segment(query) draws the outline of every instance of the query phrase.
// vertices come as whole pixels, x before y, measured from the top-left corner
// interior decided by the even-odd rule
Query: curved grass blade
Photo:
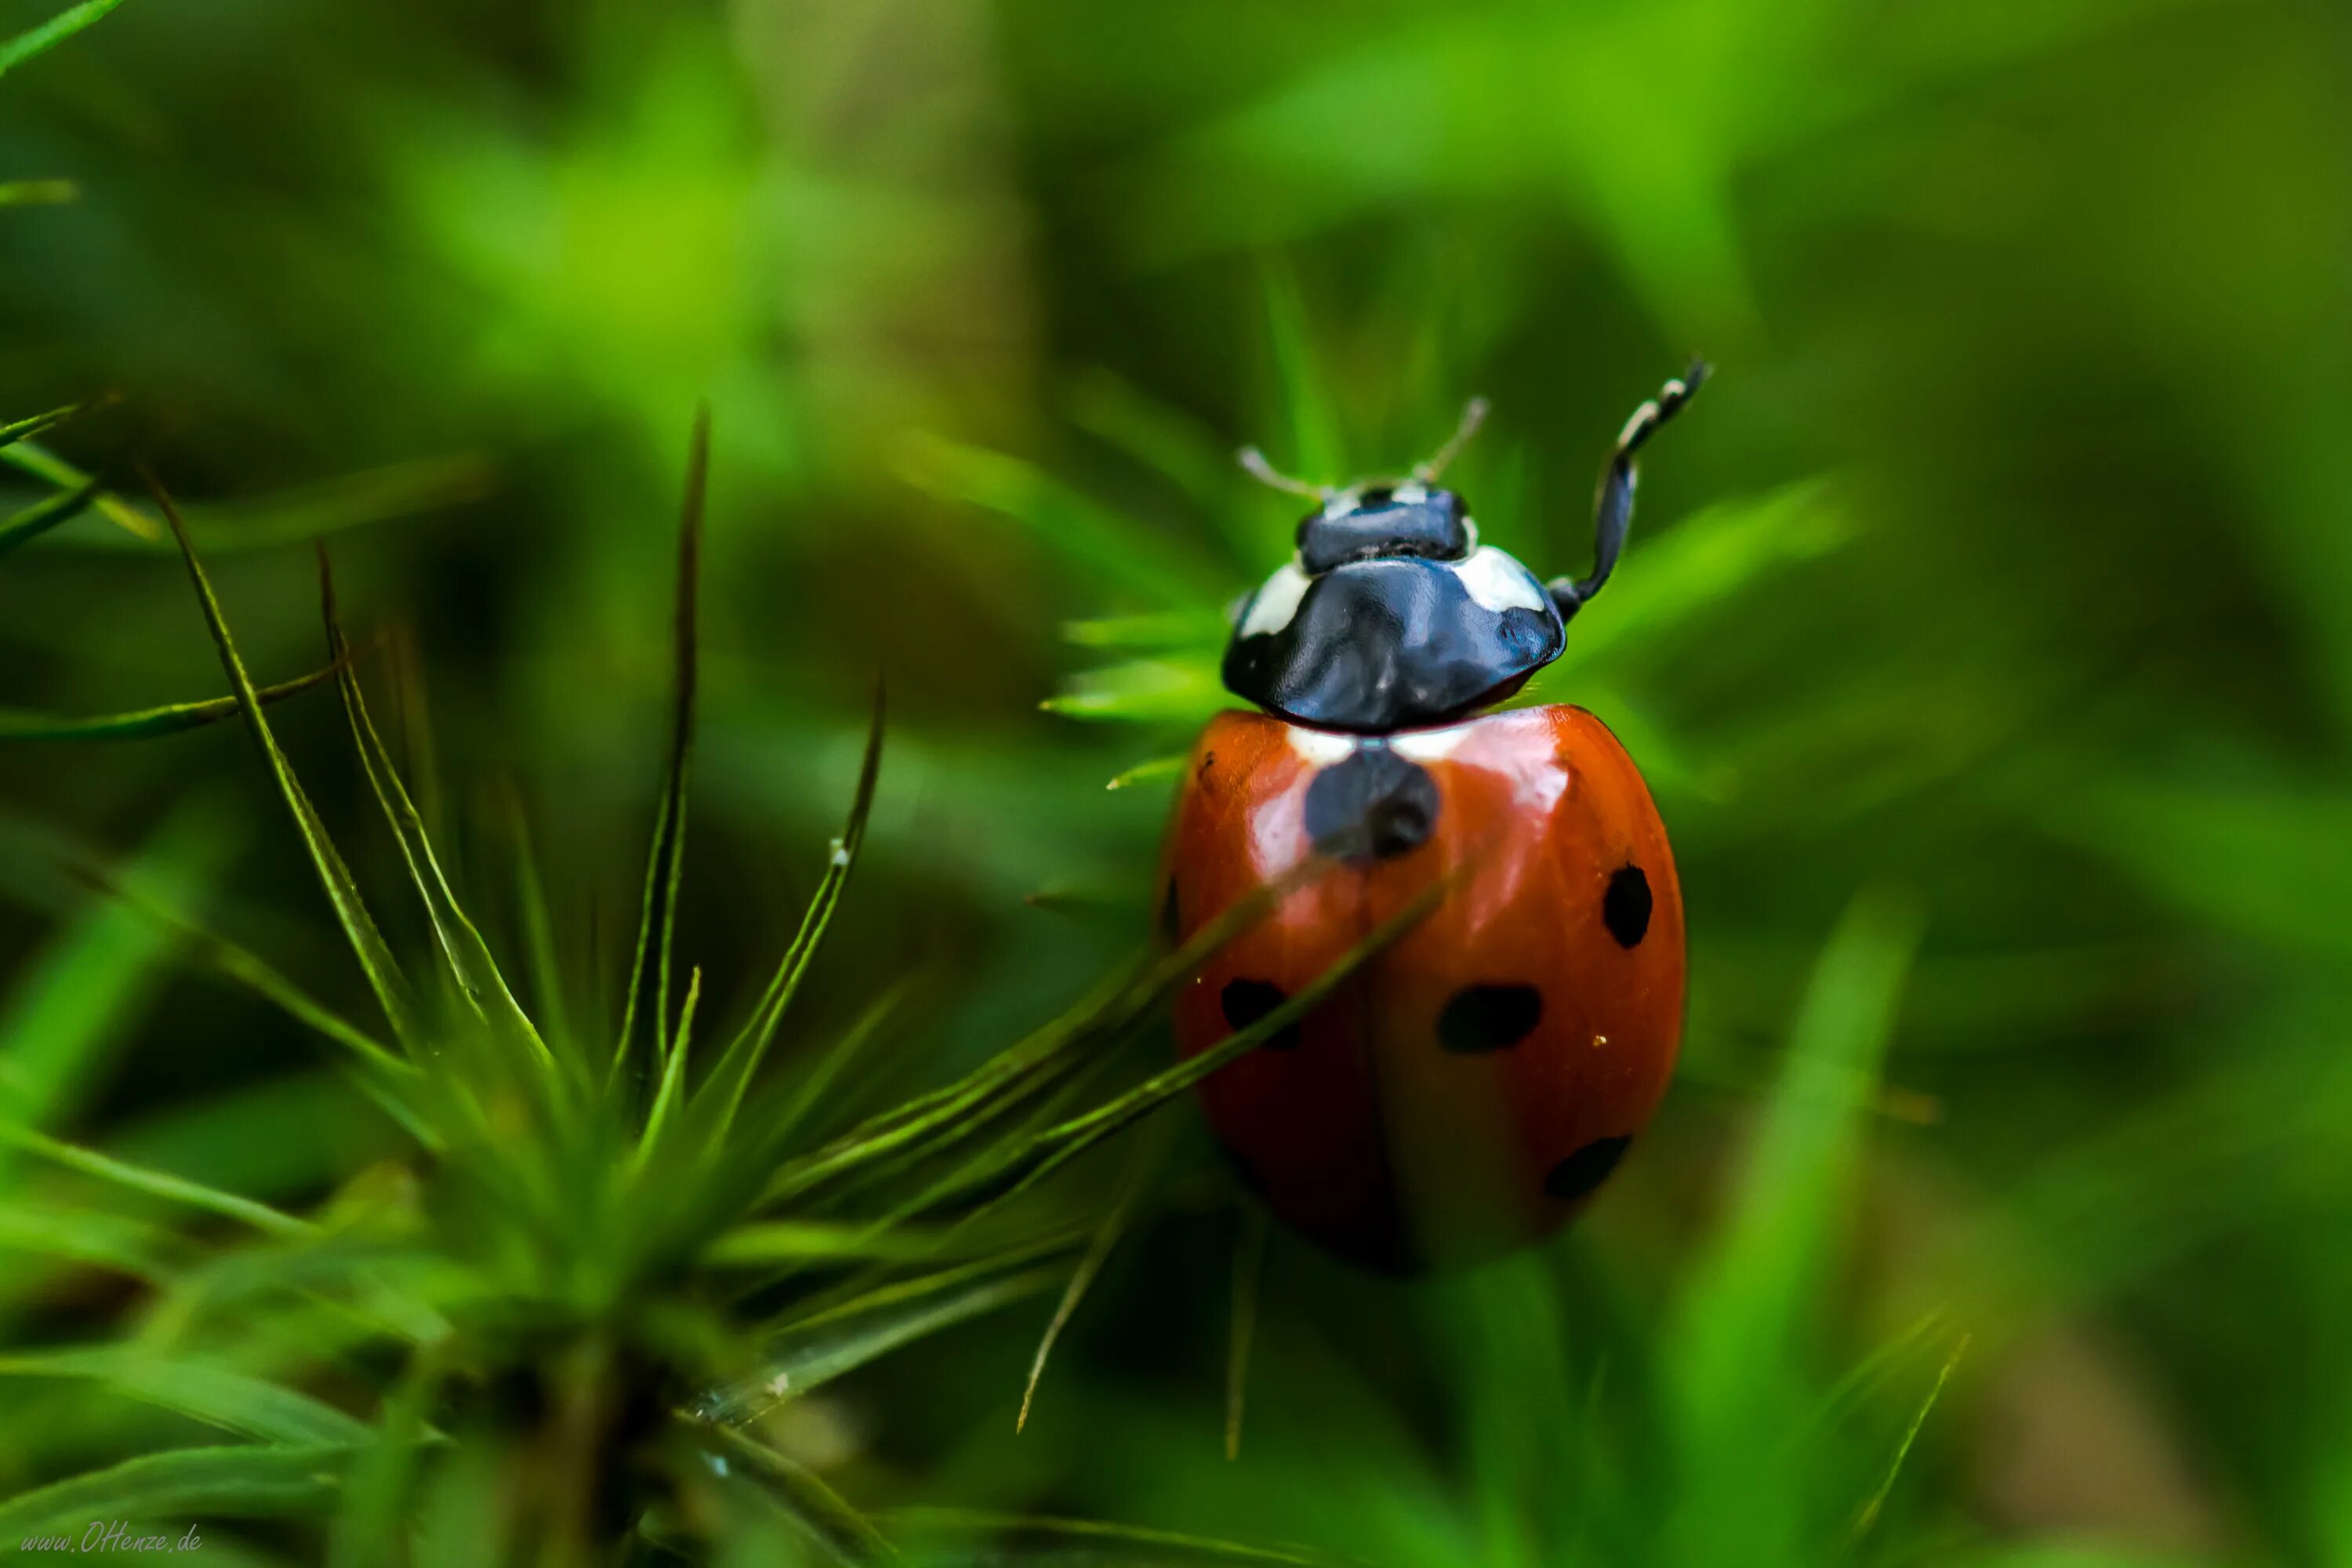
[[[432,847],[425,826],[370,717],[340,620],[328,557],[322,545],[317,549],[321,607],[327,639],[346,714],[369,784],[398,840],[410,875],[424,902],[448,968],[471,1009],[502,1039],[519,1048],[538,1066],[552,1068],[552,1057],[512,996],[485,940],[457,901]]]
[[[938,1206],[967,1205],[973,1215],[1025,1190],[1069,1161],[1160,1107],[1311,1012],[1360,967],[1424,919],[1466,872],[1459,868],[1454,874],[1439,879],[1280,1006],[1196,1056],[1160,1072],[1108,1103],[1038,1132],[1007,1153],[986,1160],[973,1172],[944,1184],[916,1206],[916,1212]]]
[[[1852,1533],[1856,1540],[1868,1532],[1876,1522],[1923,1428],[1969,1346],[1971,1337],[1964,1333],[1959,1337],[1944,1362],[1923,1403],[1914,1415],[1895,1450],[1883,1480],[1858,1515]]]
[[[1144,1148],[1133,1163],[1119,1196],[1097,1229],[1040,1341],[1030,1369],[1016,1417],[1015,1435],[1024,1430],[1040,1381],[1055,1343],[1109,1257],[1148,1182],[1148,1174],[1164,1150],[1164,1142],[1154,1142]]]
[[[91,475],[64,460],[27,437],[0,447],[0,461],[61,489],[71,489],[100,483]],[[166,538],[165,527],[110,489],[99,488],[92,504],[100,514],[140,541],[153,542]]]
[[[104,741],[143,739],[194,729],[232,718],[240,710],[238,698],[227,696],[110,714],[76,718],[0,709],[0,742]],[[295,679],[257,689],[256,696],[263,703],[277,702],[334,679],[338,669],[331,664]]]
[[[85,0],[0,44],[0,75],[53,48],[99,21],[121,4],[122,0]]]
[[[172,1276],[172,1256],[185,1237],[110,1212],[33,1205],[20,1193],[0,1206],[0,1251],[109,1270],[160,1286]],[[0,1286],[0,1300],[11,1293],[9,1287],[30,1282],[18,1264],[5,1271],[10,1286]]]
[[[694,1421],[688,1428],[711,1457],[725,1465],[722,1473],[743,1479],[782,1512],[793,1525],[836,1563],[856,1567],[896,1559],[882,1533],[811,1470],[745,1434],[725,1426]]]
[[[258,695],[234,643],[224,613],[174,504],[150,475],[151,489],[166,519],[192,579],[201,608],[251,733],[296,822],[322,885],[367,979],[400,1042],[411,1046],[421,1037],[404,977],[370,915],[354,880],[302,789],[263,713]]]
[[[85,1148],[58,1141],[26,1128],[0,1124],[0,1141],[64,1167],[141,1194],[223,1215],[281,1237],[307,1236],[314,1228],[307,1222],[260,1203],[178,1176],[130,1163]]]
[[[0,1503],[0,1540],[16,1540],[43,1529],[85,1527],[90,1520],[165,1518],[193,1515],[244,1517],[300,1512],[317,1509],[333,1497],[341,1475],[360,1449],[347,1443],[297,1445],[226,1445],[180,1449],[148,1455],[103,1470],[65,1479]]]
[[[835,1141],[779,1167],[765,1191],[770,1203],[798,1195],[828,1180],[954,1141],[1051,1090],[1103,1046],[1117,1042],[1149,1016],[1216,951],[1261,919],[1284,897],[1328,871],[1328,864],[1311,859],[1239,900],[1171,953],[1144,955],[1111,976],[1066,1013],[956,1081],[866,1120]]]
[[[887,718],[886,693],[877,680],[866,742],[852,804],[841,836],[834,841],[829,862],[800,926],[750,1019],[724,1053],[702,1094],[718,1105],[715,1131],[721,1136],[732,1123],[744,1093],[799,987],[830,923],[864,842],[878,780]]]
[[[37,436],[89,410],[99,401],[94,399],[66,405],[5,425],[0,425],[0,448]],[[65,182],[26,182],[12,188],[21,188],[33,184],[68,184]]]
[[[5,556],[52,529],[64,524],[89,508],[98,496],[101,488],[94,482],[37,501],[0,521],[0,556]]]
[[[677,895],[680,881],[698,685],[698,573],[708,478],[709,421],[707,408],[698,410],[691,437],[679,533],[674,624],[674,692],[671,732],[665,778],[648,862],[628,989],[613,1061],[616,1078],[628,1059],[641,1005],[652,1016],[656,1064],[667,1059],[667,1016]]]
[[[727,1419],[742,1420],[774,1404],[808,1392],[909,1343],[983,1313],[1049,1289],[1065,1278],[1062,1265],[1055,1263],[1008,1266],[1000,1257],[882,1287],[777,1331],[774,1352],[765,1360],[763,1381],[724,1398],[721,1406]],[[1015,1249],[1016,1260],[1035,1249]]]
[[[0,1355],[0,1376],[88,1380],[107,1384],[124,1396],[174,1411],[218,1428],[265,1442],[294,1444],[356,1444],[368,1438],[367,1426],[334,1407],[300,1392],[224,1367],[114,1345]]]

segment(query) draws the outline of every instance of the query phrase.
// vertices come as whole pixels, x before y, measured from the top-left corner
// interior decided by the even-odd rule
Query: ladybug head
[[[1461,496],[1435,484],[1439,473],[1484,418],[1486,404],[1474,399],[1446,446],[1402,479],[1325,489],[1279,474],[1254,447],[1240,454],[1244,467],[1269,485],[1312,498],[1318,506],[1297,525],[1296,554],[1237,605],[1222,676],[1232,693],[1294,723],[1370,735],[1452,722],[1507,698],[1563,649],[1566,622],[1604,585],[1614,567],[1633,510],[1635,452],[1698,390],[1708,367],[1696,360],[1629,419],[1605,468],[1596,509],[1594,570],[1590,576],[1541,581],[1513,556],[1479,540]]]
[[[1297,526],[1295,555],[1239,605],[1222,673],[1229,690],[1288,721],[1320,728],[1373,734],[1448,722],[1507,697],[1529,675],[1559,655],[1564,641],[1562,617],[1540,581],[1508,553],[1480,542],[1461,495],[1434,484],[1437,474],[1484,416],[1484,403],[1473,402],[1453,440],[1409,477],[1324,490],[1279,475],[1253,449],[1243,454],[1243,464],[1263,479],[1320,502]]]

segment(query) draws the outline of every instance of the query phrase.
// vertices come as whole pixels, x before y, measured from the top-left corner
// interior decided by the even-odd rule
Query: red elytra
[[[1219,1068],[1199,1089],[1207,1118],[1249,1185],[1286,1222],[1341,1256],[1387,1272],[1478,1260],[1547,1234],[1574,1215],[1650,1121],[1666,1089],[1680,1039],[1685,978],[1684,907],[1664,827],[1633,762],[1598,718],[1570,706],[1496,712],[1443,729],[1401,732],[1380,742],[1427,772],[1437,791],[1434,825],[1416,848],[1338,863],[1283,897],[1268,914],[1223,947],[1176,997],[1173,1021],[1181,1055],[1202,1052],[1299,992],[1438,879],[1458,879],[1433,912],[1348,977],[1295,1031]],[[1225,711],[1210,723],[1192,754],[1172,821],[1159,906],[1179,942],[1311,855],[1306,795],[1317,773],[1363,742],[1252,712]]]

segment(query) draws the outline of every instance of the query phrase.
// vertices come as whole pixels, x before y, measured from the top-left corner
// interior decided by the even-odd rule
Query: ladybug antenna
[[[1454,432],[1432,458],[1413,467],[1411,478],[1425,485],[1436,479],[1481,426],[1490,408],[1485,397],[1473,396],[1465,405]]]
[[[1272,466],[1259,448],[1253,446],[1242,448],[1236,455],[1240,466],[1254,478],[1274,489],[1320,501],[1327,501],[1338,492],[1334,488],[1315,485],[1282,473]]]
[[[1710,368],[1703,359],[1694,356],[1683,374],[1667,382],[1655,397],[1642,404],[1624,426],[1603,473],[1596,500],[1594,571],[1581,580],[1564,576],[1553,580],[1547,587],[1563,620],[1570,618],[1606,584],[1616,564],[1631,521],[1638,477],[1634,458],[1645,442],[1685,406],[1710,374]]]

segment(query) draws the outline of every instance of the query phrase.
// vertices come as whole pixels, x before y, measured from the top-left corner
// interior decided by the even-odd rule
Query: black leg
[[[1648,438],[1678,413],[1702,385],[1710,371],[1705,361],[1695,357],[1683,375],[1667,383],[1654,399],[1643,403],[1624,426],[1602,477],[1596,502],[1594,571],[1583,579],[1556,578],[1547,586],[1563,620],[1569,619],[1605,584],[1613,571],[1630,523],[1637,486],[1636,454]]]

